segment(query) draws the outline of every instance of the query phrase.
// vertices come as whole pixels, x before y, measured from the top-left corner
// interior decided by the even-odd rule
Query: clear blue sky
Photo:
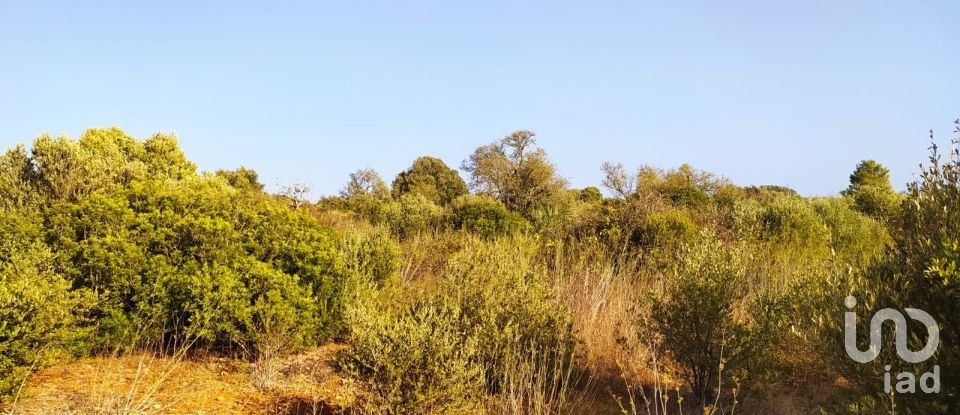
[[[158,131],[176,132],[190,157],[206,170],[243,165],[256,169],[268,185],[299,180],[312,184],[317,195],[337,192],[352,170],[370,166],[389,180],[419,155],[436,155],[456,167],[474,148],[518,129],[534,130],[563,175],[575,186],[598,184],[603,160],[671,167],[686,162],[728,177],[741,184],[782,184],[808,194],[831,194],[841,190],[857,161],[872,157],[891,168],[896,186],[908,181],[925,155],[928,128],[946,141],[960,112],[960,1],[816,1],[578,2],[462,1],[308,2],[166,1],[144,6],[127,1],[0,1],[0,145],[8,147],[46,132],[76,136],[90,126],[118,126],[139,137]]]

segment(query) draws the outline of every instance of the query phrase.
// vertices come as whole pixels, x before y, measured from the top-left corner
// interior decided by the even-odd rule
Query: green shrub
[[[79,316],[83,315],[84,291],[71,291],[69,282],[54,271],[52,254],[40,243],[24,247],[14,255],[0,260],[0,397],[16,392],[32,368],[49,363],[58,356],[69,355],[82,345],[83,331],[80,327]]]
[[[386,203],[385,219],[392,231],[401,238],[407,238],[434,231],[442,227],[444,218],[444,209],[435,204],[425,197],[417,193],[409,193],[401,195],[397,201]]]
[[[750,376],[760,376],[764,370],[763,359],[767,354],[769,346],[775,342],[783,317],[779,304],[764,295],[750,291],[747,283],[743,255],[737,248],[725,245],[708,233],[699,241],[680,250],[678,260],[667,277],[664,297],[654,296],[652,307],[654,330],[662,335],[662,346],[681,367],[682,372],[700,405],[712,404],[719,391],[718,387],[731,389],[741,382],[746,385]]]
[[[476,334],[481,340],[478,346],[478,356],[485,370],[488,387],[491,391],[497,391],[509,367],[508,358],[534,351],[544,353],[561,343],[566,345],[565,350],[572,354],[574,349],[570,315],[546,285],[544,268],[533,258],[536,252],[533,242],[523,238],[501,239],[487,242],[478,240],[467,242],[461,251],[451,259],[446,272],[442,295],[446,300],[461,307],[461,331]],[[562,365],[559,360],[550,365]]]
[[[340,239],[338,248],[342,256],[346,270],[371,281],[380,286],[395,285],[398,281],[398,274],[401,263],[401,254],[399,245],[392,237],[388,231],[382,228],[377,228],[369,232],[355,231],[344,234]]]
[[[490,197],[485,196],[465,195],[455,200],[452,205],[452,224],[454,228],[464,230],[489,238],[501,235],[510,235],[525,231],[529,228],[528,222],[520,216],[507,210],[504,204]]]
[[[699,233],[697,226],[687,213],[680,210],[670,209],[649,214],[640,227],[635,238],[637,243],[646,249],[657,249],[667,252],[672,252],[684,244],[695,240]]]
[[[880,257],[885,249],[891,241],[890,236],[885,227],[880,222],[857,211],[849,200],[845,198],[826,198],[813,201],[814,209],[826,224],[830,234],[830,245],[831,253],[838,263],[853,266],[859,269]]]
[[[361,382],[366,392],[364,409],[375,414],[429,415],[436,414],[472,414],[483,394],[483,372],[477,357],[479,337],[462,331],[460,309],[454,305],[434,302],[417,304],[397,313],[383,313],[367,309],[354,319],[349,340],[352,347],[341,358],[341,363],[346,372]]]
[[[444,207],[457,198],[468,193],[467,185],[456,170],[450,168],[440,159],[427,156],[417,158],[410,168],[398,174],[392,185],[392,194],[394,198],[399,199],[406,195],[418,195],[430,202]]]
[[[544,281],[544,270],[535,264],[535,244],[525,239],[501,239],[490,241],[472,237],[451,259],[445,271],[445,278],[427,299],[407,300],[412,305],[393,313],[385,306],[363,307],[351,314],[351,342],[355,349],[343,358],[348,371],[372,391],[371,404],[376,411],[388,413],[461,413],[479,403],[483,393],[500,394],[505,384],[515,386],[519,375],[515,370],[518,364],[536,365],[536,370],[545,377],[537,380],[545,390],[570,392],[565,388],[576,344],[572,332],[569,313],[553,296]]]
[[[953,414],[960,410],[957,398],[960,391],[960,350],[954,346],[960,342],[960,322],[956,311],[960,305],[960,196],[960,121],[957,121],[957,134],[950,153],[944,159],[935,145],[931,149],[929,163],[925,165],[914,183],[909,184],[907,200],[892,227],[893,244],[880,261],[862,272],[854,272],[850,275],[840,274],[835,284],[818,287],[823,294],[818,309],[820,341],[825,345],[824,356],[859,388],[850,408],[866,408],[874,413]],[[869,317],[884,307],[902,310],[907,307],[923,310],[936,320],[940,329],[939,351],[928,361],[915,364],[906,363],[897,356],[893,336],[884,336],[880,355],[867,365],[854,362],[843,353],[842,314],[848,310],[844,305],[844,297],[852,294],[857,300],[856,312],[861,323],[858,331],[862,340],[868,331]],[[908,372],[919,374],[928,372],[937,364],[941,371],[941,389],[939,394],[906,394],[890,395],[884,392],[882,379],[888,364],[894,373]],[[911,324],[906,335],[909,350],[920,350],[926,343],[928,335],[924,326]]]
[[[291,210],[284,204],[253,189],[237,190],[216,177],[206,176],[174,181],[135,181],[113,193],[95,193],[76,202],[54,204],[46,211],[45,235],[56,255],[57,268],[76,286],[91,290],[97,298],[90,317],[107,323],[98,325],[99,348],[106,350],[129,346],[139,341],[155,342],[170,338],[171,333],[198,337],[208,345],[255,346],[264,329],[289,333],[289,344],[300,347],[338,334],[338,297],[341,271],[333,234],[304,212]]]

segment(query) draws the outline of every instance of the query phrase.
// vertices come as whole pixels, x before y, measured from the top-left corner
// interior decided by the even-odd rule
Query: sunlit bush
[[[454,229],[465,230],[489,238],[501,235],[508,235],[526,231],[529,227],[528,222],[518,215],[508,211],[504,204],[490,197],[483,196],[465,195],[455,200],[452,204],[452,224]]]

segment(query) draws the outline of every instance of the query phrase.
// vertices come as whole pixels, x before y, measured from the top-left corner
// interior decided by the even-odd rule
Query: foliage
[[[849,200],[845,198],[826,198],[813,201],[813,207],[826,225],[830,233],[829,244],[832,255],[838,264],[851,265],[860,268],[871,263],[880,257],[887,246],[891,241],[888,231],[880,222],[857,211]]]
[[[452,215],[452,228],[466,230],[484,237],[491,238],[498,235],[508,235],[525,231],[529,226],[528,222],[518,215],[507,210],[506,206],[497,200],[486,196],[465,195],[455,200],[451,207]]]
[[[393,197],[398,199],[407,194],[419,195],[431,202],[438,205],[447,205],[457,198],[468,193],[467,186],[457,171],[450,168],[440,159],[432,157],[424,156],[415,160],[412,166],[407,170],[400,173],[393,182],[392,189]]]
[[[479,147],[463,164],[463,169],[471,174],[471,186],[479,193],[493,197],[501,201],[509,210],[526,214],[535,208],[550,204],[553,198],[559,195],[566,186],[566,181],[557,175],[555,166],[550,162],[545,151],[536,145],[535,135],[532,131],[521,130],[503,138],[497,142]]]
[[[811,307],[824,356],[858,387],[859,394],[853,397],[844,410],[850,413],[876,413],[939,414],[955,413],[958,408],[956,401],[960,355],[952,345],[960,340],[956,316],[960,295],[958,290],[960,254],[958,239],[960,226],[960,153],[955,139],[945,161],[936,143],[932,144],[929,160],[914,183],[909,184],[903,209],[891,230],[893,241],[878,261],[861,270],[841,272],[827,284],[819,287],[819,301]],[[902,310],[907,307],[920,309],[930,314],[938,322],[941,338],[938,353],[929,361],[916,364],[906,363],[897,356],[893,336],[884,336],[880,354],[873,362],[866,364],[853,363],[843,351],[843,333],[837,322],[845,312],[852,311],[858,315],[858,333],[868,333],[869,317],[884,307]],[[935,364],[940,367],[942,389],[939,394],[887,394],[883,389],[884,366],[890,366],[894,373],[908,372],[919,374],[929,372]],[[909,325],[907,337],[910,350],[919,350],[926,344],[927,334],[921,325]],[[849,294],[857,299],[857,306],[851,310],[844,307],[843,300]],[[960,136],[960,120],[957,132]]]
[[[749,375],[759,375],[763,368],[760,363],[779,332],[782,317],[777,300],[750,292],[746,283],[743,254],[737,248],[724,245],[709,234],[705,234],[702,240],[680,251],[676,266],[671,272],[666,283],[666,296],[653,299],[652,315],[655,328],[663,337],[663,348],[681,365],[685,378],[700,405],[712,404],[717,392],[717,386],[725,383],[728,388],[746,381]]]
[[[240,167],[234,170],[217,170],[214,175],[224,178],[229,185],[239,190],[252,191],[263,191],[264,185],[260,183],[258,174],[254,170],[243,167]]]
[[[673,252],[684,244],[694,241],[699,235],[698,227],[685,211],[672,209],[655,212],[648,215],[640,227],[636,237],[638,243],[648,249],[669,252]]]
[[[384,207],[384,213],[385,221],[396,235],[406,238],[442,229],[445,225],[445,212],[443,208],[437,205],[426,197],[418,193],[409,193],[400,196],[398,200],[389,202]]]
[[[369,232],[354,231],[343,235],[339,242],[339,250],[344,259],[345,269],[380,286],[393,285],[397,282],[400,265],[400,248],[397,242],[393,240],[389,232],[383,229],[376,229]]]
[[[389,189],[380,176],[375,170],[367,168],[362,169],[350,174],[349,181],[341,191],[340,195],[347,199],[351,199],[363,196],[367,196],[379,200],[386,199],[389,195]]]
[[[335,250],[335,236],[304,212],[290,210],[283,202],[263,193],[255,172],[246,169],[199,176],[171,136],[156,135],[142,142],[114,129],[88,131],[79,139],[38,137],[29,155],[21,146],[2,157],[2,181],[11,185],[2,202],[12,215],[5,215],[4,226],[17,236],[33,235],[34,245],[6,246],[6,258],[34,271],[28,274],[63,324],[74,330],[84,329],[90,320],[95,331],[92,344],[100,351],[147,342],[175,341],[175,337],[196,336],[209,346],[237,346],[254,354],[266,337],[282,337],[290,347],[301,347],[338,334],[341,259]],[[37,319],[36,338],[49,338],[43,319]],[[82,295],[82,313],[66,304]],[[11,280],[10,289],[22,289]]]
[[[885,167],[873,160],[863,160],[856,168],[850,177],[850,185],[842,194],[852,199],[854,204],[859,211],[867,215],[883,221],[894,218],[897,214],[903,197],[896,193],[891,184],[889,176],[889,170]]]
[[[342,358],[349,373],[367,384],[371,392],[371,407],[382,413],[473,413],[468,410],[478,404],[484,392],[499,394],[504,383],[515,381],[514,365],[523,356],[534,356],[550,381],[564,382],[563,372],[570,367],[574,345],[568,314],[552,296],[542,279],[543,272],[533,263],[534,246],[524,239],[500,239],[490,242],[472,238],[450,261],[446,270],[446,276],[435,294],[424,299],[414,299],[397,313],[369,308],[359,310],[352,325],[350,340],[355,349]]]
[[[483,393],[483,370],[476,358],[478,337],[460,331],[460,309],[447,304],[416,304],[394,315],[366,311],[355,318],[350,338],[352,349],[340,359],[346,372],[364,383],[367,396],[364,409],[375,414],[471,414]]]
[[[84,332],[77,327],[83,309],[84,291],[72,291],[68,281],[54,271],[51,251],[39,243],[33,243],[22,247],[15,253],[0,259],[0,396],[17,392],[32,367],[49,363],[59,355],[70,354],[82,339]]]
[[[496,392],[509,368],[507,358],[530,351],[545,352],[561,343],[569,345],[564,349],[572,353],[573,348],[569,314],[560,304],[548,288],[544,277],[545,271],[534,259],[533,244],[523,238],[488,241],[475,240],[469,242],[450,261],[441,295],[448,301],[461,307],[461,330],[466,333],[475,333],[482,340],[478,346],[478,356],[485,370],[488,388]]]

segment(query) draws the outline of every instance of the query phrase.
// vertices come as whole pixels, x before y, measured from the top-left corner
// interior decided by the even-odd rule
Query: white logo
[[[898,355],[903,361],[914,364],[925,362],[935,354],[939,346],[940,340],[939,326],[934,318],[930,314],[918,309],[908,308],[904,310],[910,318],[918,321],[926,327],[928,333],[926,345],[921,350],[913,351],[908,348],[908,334],[906,317],[899,311],[890,308],[878,311],[873,317],[870,324],[870,341],[869,348],[865,351],[861,351],[857,346],[857,317],[855,312],[846,312],[844,317],[845,347],[848,356],[855,361],[863,364],[872,362],[879,356],[882,346],[882,330],[884,322],[891,321],[895,324],[895,343]],[[934,366],[933,372],[921,376],[921,389],[926,393],[939,393],[940,385],[939,378],[939,366]],[[910,373],[902,373],[896,377],[898,381],[896,387],[897,393],[916,393],[916,376]],[[892,390],[890,370],[891,366],[886,366],[884,378],[885,390],[888,394]],[[856,297],[846,297],[845,304],[848,309],[854,309],[857,304]]]

